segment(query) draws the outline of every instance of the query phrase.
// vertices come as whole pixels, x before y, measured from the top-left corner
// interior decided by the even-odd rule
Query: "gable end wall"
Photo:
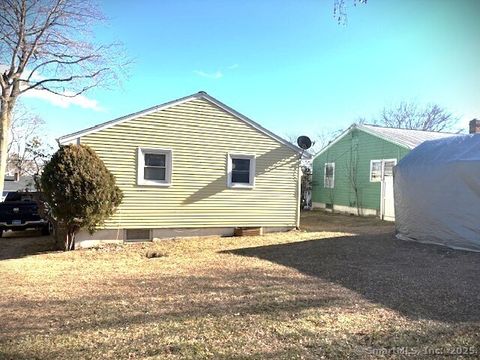
[[[357,208],[357,202],[361,209],[370,209],[378,214],[380,210],[381,182],[370,182],[370,160],[383,159],[397,159],[397,162],[411,150],[372,135],[359,129],[353,129],[340,140],[313,160],[313,183],[312,198],[314,203],[331,204],[339,206]],[[335,189],[324,188],[324,166],[325,162],[335,162]],[[357,183],[358,200],[354,190],[353,182]],[[351,169],[354,164],[359,169],[355,172]]]
[[[296,227],[299,213],[298,200],[299,154],[207,101],[202,99],[194,99],[160,111],[123,122],[102,130],[81,137],[81,143],[92,147],[114,175],[118,185],[124,193],[124,199],[116,214],[105,223],[105,229],[148,228],[196,228],[251,226]],[[137,185],[137,147],[173,149],[173,164],[172,185],[168,187],[142,186]],[[231,189],[227,187],[227,155],[229,153],[256,154],[256,176],[254,189]]]

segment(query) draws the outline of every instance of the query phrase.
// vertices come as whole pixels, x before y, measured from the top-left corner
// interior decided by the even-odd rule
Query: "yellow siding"
[[[298,213],[298,177],[299,155],[291,149],[203,99],[193,99],[184,103],[124,122],[81,137],[81,143],[92,147],[115,176],[119,187],[123,190],[124,198],[117,212],[105,225],[106,229],[147,227],[153,228],[225,227],[236,226],[295,226]],[[142,186],[137,184],[137,147],[173,149],[173,162],[172,185],[168,187]],[[227,152],[256,154],[256,176],[254,189],[232,189],[227,187]]]

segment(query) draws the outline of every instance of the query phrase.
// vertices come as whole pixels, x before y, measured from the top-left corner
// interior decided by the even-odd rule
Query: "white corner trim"
[[[79,145],[80,143],[80,137],[75,137],[68,140],[61,142],[57,141],[57,142],[59,146],[66,145]]]
[[[142,186],[154,186],[167,187],[172,185],[173,161],[173,149],[152,148],[148,148],[138,147],[137,150],[137,185]],[[165,181],[157,180],[150,180],[144,179],[145,154],[164,154],[166,159],[165,160],[166,164],[165,171]]]
[[[227,188],[252,189],[255,187],[256,167],[256,155],[252,154],[238,153],[239,152],[232,153],[228,152],[227,155]],[[246,159],[250,160],[249,175],[249,184],[239,183],[232,183],[232,158],[239,159]]]
[[[300,228],[301,212],[301,201],[302,193],[301,189],[302,177],[302,173],[301,166],[298,166],[297,179],[297,190],[296,188],[297,196],[297,201],[296,208],[297,206],[296,213],[296,228],[298,229]]]

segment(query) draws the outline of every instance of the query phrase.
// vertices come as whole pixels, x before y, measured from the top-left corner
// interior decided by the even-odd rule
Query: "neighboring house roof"
[[[377,137],[411,150],[425,141],[440,139],[453,136],[458,136],[459,134],[443,132],[429,131],[405,129],[386,127],[376,125],[364,124],[363,125],[353,124],[343,132],[336,138],[316,154],[315,157],[323,153],[340,140],[352,130],[354,129],[358,129]]]
[[[32,191],[36,191],[35,183],[33,177],[34,176],[21,176],[18,181],[14,181],[14,176],[5,176],[4,181],[4,187],[3,192],[7,192],[26,191],[24,190]]]
[[[459,135],[453,133],[430,131],[404,129],[385,127],[374,125],[358,125],[358,128],[377,136],[407,148],[412,149],[419,145],[425,141],[439,139]]]
[[[110,127],[123,122],[161,110],[195,99],[203,99],[213,104],[226,112],[248,124],[252,127],[295,151],[303,154],[303,150],[286,140],[266,129],[257,123],[243,115],[209,95],[203,91],[184,97],[152,107],[115,119],[103,123],[80,131],[65,135],[57,139],[58,144],[66,144],[78,138]]]

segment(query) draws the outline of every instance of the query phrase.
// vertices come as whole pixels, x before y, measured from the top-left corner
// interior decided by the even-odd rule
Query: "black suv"
[[[17,231],[36,228],[42,230],[42,235],[48,235],[50,232],[49,222],[41,217],[38,213],[38,206],[35,200],[35,195],[39,196],[38,193],[30,192],[9,192],[4,201],[0,203],[0,238],[4,231],[9,230]]]

